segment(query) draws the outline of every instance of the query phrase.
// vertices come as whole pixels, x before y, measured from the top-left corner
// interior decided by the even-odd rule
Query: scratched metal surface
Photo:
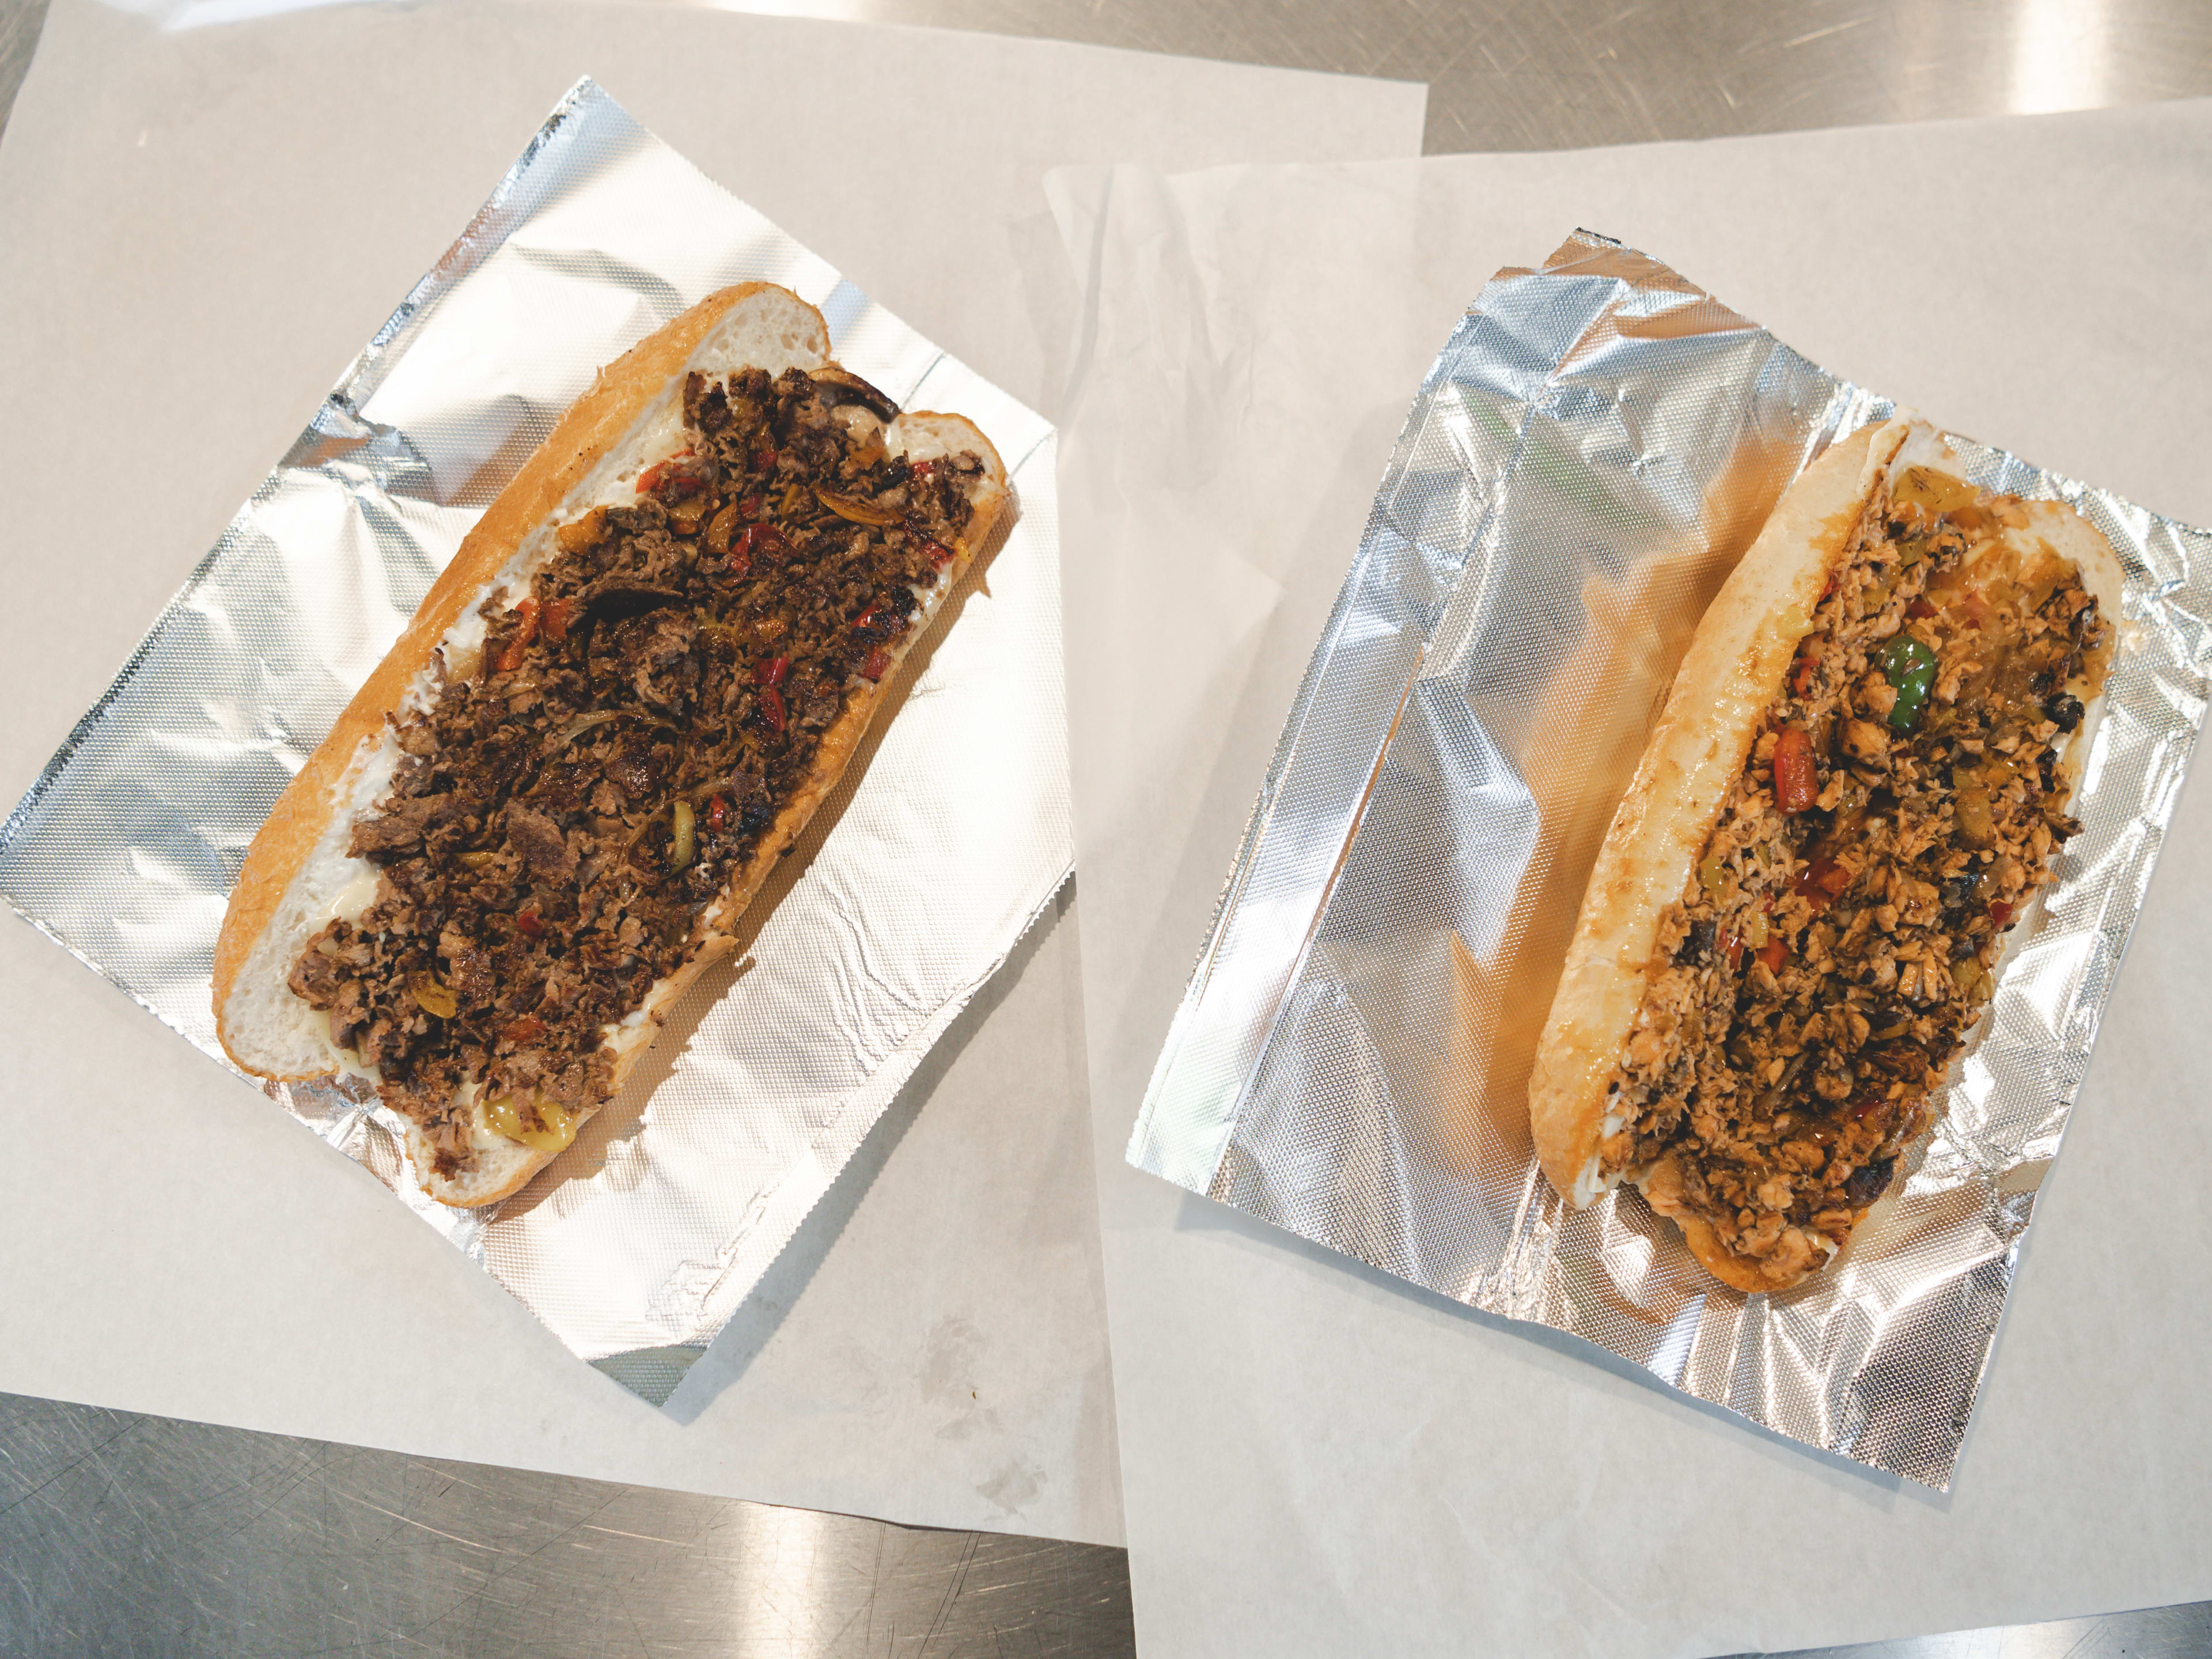
[[[0,1395],[0,1659],[278,1655],[702,1656],[1036,1659],[1133,1652],[1126,1559],[1120,1551],[999,1536],[917,1531],[880,1522],[389,1454]],[[670,0],[845,20],[950,26],[1293,67],[1428,81],[1430,153],[1618,143],[2116,105],[2212,93],[2212,8],[2193,0]],[[1795,1655],[1795,1659],[2167,1659],[2212,1654],[2212,1602]],[[0,0],[0,125],[34,47],[46,0]]]
[[[6,120],[36,46],[47,8],[47,0],[0,0],[0,134],[4,134]]]
[[[1118,1549],[1028,1538],[908,1528],[846,1516],[393,1454],[0,1395],[0,1655],[50,1659],[246,1659],[316,1653],[487,1658],[939,1659],[972,1653],[1015,1659],[1105,1659],[1133,1651],[1126,1555]]]
[[[1428,82],[1425,149],[1429,154],[1584,146],[2116,105],[2212,93],[2212,9],[2196,0],[690,0],[732,9],[971,28],[1304,69]]]
[[[563,1659],[568,1656],[752,1659],[1107,1659],[1134,1651],[1125,1553],[1120,1550],[1000,1535],[918,1530],[845,1516],[387,1453],[0,1394],[0,1655],[10,1659],[251,1659],[307,1654]],[[1803,1659],[2172,1659],[2212,1652],[2212,1603],[1801,1654]]]
[[[1770,1659],[2200,1659],[2212,1653],[2212,1603],[2202,1603],[2001,1629],[1969,1632],[1859,1646],[1810,1650]],[[1739,1656],[1737,1659],[1760,1659],[1760,1656]]]

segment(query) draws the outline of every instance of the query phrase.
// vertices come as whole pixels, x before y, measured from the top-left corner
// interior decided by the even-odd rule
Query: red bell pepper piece
[[[1792,726],[1782,729],[1771,757],[1777,806],[1785,817],[1806,811],[1816,804],[1820,787],[1809,736],[1802,727]]]
[[[889,653],[881,647],[871,650],[859,671],[861,676],[871,682],[878,682],[890,666]]]
[[[1759,958],[1771,972],[1778,973],[1787,961],[1787,948],[1780,936],[1771,935],[1767,943],[1758,953]]]
[[[779,656],[760,660],[755,665],[754,678],[757,684],[764,688],[773,689],[780,686],[788,672],[791,660],[787,657]]]
[[[1835,897],[1850,886],[1851,873],[1824,854],[1814,857],[1793,881],[1793,891],[1808,901],[1815,915],[1827,908]]]
[[[781,736],[786,729],[787,712],[781,693],[774,686],[763,685],[759,693],[759,704],[764,722],[771,732]]]
[[[703,480],[695,474],[678,469],[672,474],[678,463],[692,456],[695,452],[688,447],[677,454],[647,467],[639,475],[635,487],[637,494],[657,494],[665,482],[670,483],[677,495],[695,493],[703,486]]]
[[[542,936],[544,929],[538,909],[533,905],[520,910],[516,915],[515,921],[518,931],[532,939]]]
[[[538,605],[534,598],[525,597],[515,609],[521,620],[521,625],[502,650],[495,665],[498,672],[513,672],[520,666],[524,653],[535,638],[538,626]]]
[[[711,798],[707,816],[708,827],[711,831],[720,832],[726,828],[727,817],[727,799],[719,793]]]
[[[756,556],[782,558],[791,552],[790,544],[781,531],[773,525],[756,524],[749,526],[732,545],[728,562],[732,573],[741,574],[749,570]]]

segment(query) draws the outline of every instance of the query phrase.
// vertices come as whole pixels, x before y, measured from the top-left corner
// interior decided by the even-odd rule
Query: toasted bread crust
[[[1579,1206],[1595,1196],[1589,1173],[1603,1136],[1609,1081],[1642,994],[1663,909],[1676,897],[1750,749],[1759,718],[1779,689],[1797,642],[1780,622],[1793,605],[1809,617],[1830,570],[1850,544],[1875,473],[1904,439],[1887,428],[1863,430],[1832,446],[1791,488],[1712,602],[1691,642],[1629,787],[1615,811],[1592,872],[1529,1081],[1530,1124],[1540,1163],[1555,1188]],[[1887,449],[1875,452],[1878,429]]]
[[[337,812],[346,809],[349,776],[365,744],[375,742],[453,625],[483,600],[526,539],[555,513],[644,410],[687,368],[695,352],[731,312],[757,295],[800,303],[772,284],[750,282],[718,291],[655,331],[601,371],[472,529],[399,636],[276,802],[247,851],[216,945],[212,990],[218,1036],[234,1061],[255,1074],[295,1081],[331,1073],[277,1074],[255,1064],[234,1044],[229,1017],[242,971]],[[666,1011],[727,946],[728,935],[780,859],[838,783],[896,678],[896,670],[990,538],[1011,501],[1005,465],[984,434],[963,416],[902,412],[887,430],[903,449],[924,454],[970,449],[984,461],[984,478],[932,609],[886,650],[892,665],[878,682],[851,692],[837,720],[823,733],[807,776],[695,930],[696,955],[648,993],[639,1023],[616,1029],[607,1039],[616,1089],[652,1041]],[[477,1156],[480,1179],[458,1182],[434,1176],[413,1134],[409,1143],[426,1191],[443,1202],[475,1206],[508,1196],[558,1155],[510,1143]],[[832,368],[827,325],[814,313],[818,358]]]

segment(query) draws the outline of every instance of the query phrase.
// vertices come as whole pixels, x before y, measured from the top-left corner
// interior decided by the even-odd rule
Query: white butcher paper
[[[1017,397],[1049,410],[1048,364],[1075,297],[1038,183],[1053,163],[1125,156],[1172,168],[1243,159],[1328,160],[1416,153],[1425,101],[1419,86],[1237,67],[1043,42],[619,5],[344,7],[193,27],[195,19],[270,8],[55,3],[0,148],[0,470],[10,504],[0,621],[0,788],[16,799],[371,334],[464,227],[569,85],[588,73],[642,124],[917,329]],[[0,920],[0,1389],[404,1450],[949,1526],[1118,1542],[1121,1520],[1068,898],[1064,895],[960,1018],[665,1413],[594,1372],[365,1175],[21,922]]]
[[[1281,728],[1416,389],[1456,319],[1499,267],[1539,264],[1578,226],[1646,250],[1826,368],[1966,433],[2193,524],[2212,523],[2212,103],[1581,152],[1198,173],[1066,171],[1048,182],[1085,292],[1086,362],[1063,428],[1060,474],[1084,988],[1124,1490],[1139,1648],[1150,1658],[1492,1653],[1680,1656],[1808,1647],[2164,1604],[2211,1596],[2212,1335],[2203,1285],[2212,1237],[2212,1085],[2203,1032],[2212,995],[2212,791],[2200,775],[2180,805],[2021,1268],[1951,1492],[1946,1496],[1762,1431],[1576,1338],[1475,1313],[1127,1167],[1129,1130]]]

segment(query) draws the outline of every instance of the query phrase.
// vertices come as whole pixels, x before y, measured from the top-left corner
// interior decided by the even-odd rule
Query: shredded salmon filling
[[[2104,682],[2111,629],[2076,570],[2033,537],[2007,537],[2029,522],[2019,501],[1915,466],[1868,510],[1679,900],[1662,916],[1656,968],[1613,1079],[1600,1170],[1608,1176],[1662,1161],[1646,1188],[1660,1206],[1704,1219],[1730,1253],[1775,1283],[1788,1283],[1838,1247],[1893,1179],[1899,1156],[1931,1120],[1931,1097],[1989,999],[2004,935],[2051,878],[2052,858],[2080,825],[2066,815],[2060,755]]]

